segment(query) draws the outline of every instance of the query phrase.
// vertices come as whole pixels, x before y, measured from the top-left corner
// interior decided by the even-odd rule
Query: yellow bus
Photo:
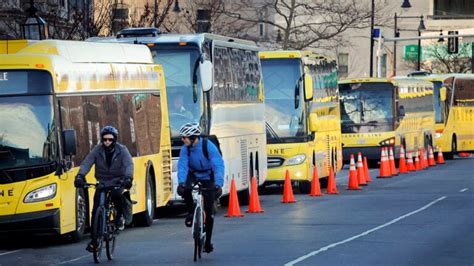
[[[284,180],[286,170],[289,170],[291,180],[297,182],[301,193],[309,193],[312,176],[313,166],[317,166],[319,177],[325,181],[329,175],[329,169],[332,165],[337,172],[342,166],[341,139],[337,79],[337,70],[335,62],[309,51],[262,51],[260,55],[263,74],[265,97],[265,115],[267,131],[268,174],[265,184],[280,183]]]
[[[406,151],[414,152],[423,147],[432,146],[435,131],[434,122],[433,85],[429,82],[412,78],[389,79],[367,78],[355,79],[340,80],[339,85],[341,112],[343,152],[345,163],[349,160],[350,155],[359,152],[366,156],[370,164],[374,166],[380,159],[381,147],[394,147],[395,158],[399,158],[400,145],[404,146]]]
[[[432,82],[434,87],[435,116],[436,122],[435,146],[441,148],[446,159],[452,159],[457,152],[474,151],[474,74],[429,74],[427,75],[409,75],[414,77],[423,79]]]
[[[68,235],[79,241],[89,223],[93,192],[74,188],[74,178],[83,159],[100,140],[100,128],[106,125],[114,125],[119,131],[119,141],[128,147],[133,157],[134,165],[134,179],[131,191],[132,199],[138,202],[134,207],[134,222],[144,225],[151,225],[156,207],[164,206],[171,196],[171,156],[170,133],[167,111],[164,74],[161,66],[154,64],[149,49],[145,46],[45,40],[32,44],[13,54],[0,55],[0,232],[36,232]],[[88,182],[94,182],[94,170],[86,177]]]

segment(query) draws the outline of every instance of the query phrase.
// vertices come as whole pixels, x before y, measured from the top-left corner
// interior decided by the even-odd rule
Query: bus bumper
[[[381,146],[372,146],[368,147],[346,147],[342,149],[343,155],[343,159],[344,163],[349,163],[350,161],[350,155],[353,153],[354,157],[356,163],[357,161],[358,152],[361,152],[362,156],[366,156],[368,161],[380,161],[381,157]],[[393,147],[394,151],[394,158],[397,159],[399,158],[399,146],[395,146]]]
[[[18,233],[22,232],[43,233],[53,233],[60,234],[60,209],[54,209],[45,211],[12,215],[0,216],[0,233]]]
[[[308,167],[306,162],[298,165],[284,166],[272,168],[268,168],[267,173],[268,171],[267,177],[265,183],[268,184],[282,183],[285,179],[286,170],[290,171],[289,172],[290,178],[293,181],[310,181],[311,177],[308,174]]]

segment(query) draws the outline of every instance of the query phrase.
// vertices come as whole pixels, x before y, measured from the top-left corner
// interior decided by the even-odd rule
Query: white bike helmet
[[[187,123],[180,128],[179,132],[180,136],[184,137],[197,136],[201,135],[201,129],[198,123]]]

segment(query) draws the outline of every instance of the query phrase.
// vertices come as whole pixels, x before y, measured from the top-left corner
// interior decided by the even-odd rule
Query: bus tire
[[[298,184],[300,193],[303,194],[309,194],[311,189],[311,182],[309,181],[299,181]]]
[[[146,180],[145,186],[146,184],[145,192],[146,190],[145,207],[145,211],[141,213],[137,214],[136,220],[136,224],[140,226],[150,226],[153,222],[154,217],[155,213],[156,202],[155,197],[154,184],[150,173],[148,171],[147,175]]]
[[[249,191],[250,187],[238,192],[238,198],[240,205],[248,205],[249,203],[249,199],[250,195]]]
[[[84,235],[87,224],[88,211],[86,199],[85,194],[83,189],[76,189],[76,207],[75,205],[76,212],[75,217],[76,215],[76,230],[67,235],[71,242],[80,242],[82,239]]]
[[[444,158],[450,160],[454,158],[454,154],[458,153],[457,152],[457,140],[456,135],[453,135],[451,143],[451,152],[444,153]]]

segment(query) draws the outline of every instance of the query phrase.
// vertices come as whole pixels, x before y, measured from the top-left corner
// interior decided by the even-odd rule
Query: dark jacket
[[[103,148],[102,144],[95,146],[92,150],[86,157],[81,164],[78,174],[84,176],[90,171],[91,167],[95,164],[95,176],[98,181],[108,184],[112,184],[119,178],[128,177],[133,178],[133,163],[132,158],[127,148],[123,144],[115,143],[115,151],[113,155],[111,165],[109,169],[106,160],[105,150]]]

